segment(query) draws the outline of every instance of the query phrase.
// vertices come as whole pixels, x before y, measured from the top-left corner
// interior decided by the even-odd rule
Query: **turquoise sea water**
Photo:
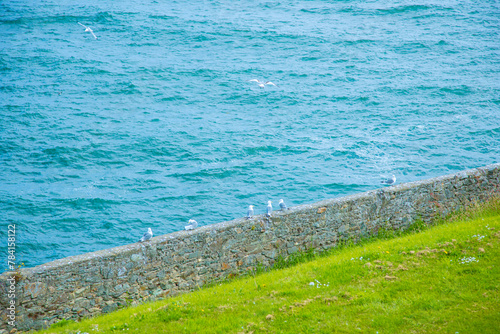
[[[500,161],[500,5],[498,1],[170,1],[94,1],[77,2],[1,0],[0,6],[0,238],[7,243],[7,225],[16,224],[16,259],[29,267],[63,257],[136,242],[150,226],[156,235],[181,230],[190,218],[206,225],[245,216],[247,205],[254,204],[256,213],[263,213],[269,199],[277,206],[280,197],[292,206],[379,188],[381,179],[395,174],[400,182],[410,182]],[[261,88],[248,79],[270,80],[278,85]],[[97,41],[78,22],[93,28]],[[7,247],[2,245],[0,258],[7,259]]]

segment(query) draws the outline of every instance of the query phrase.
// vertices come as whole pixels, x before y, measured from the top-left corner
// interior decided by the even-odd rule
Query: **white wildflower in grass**
[[[315,284],[317,288],[319,288],[323,286],[324,287],[328,287],[330,283],[329,282],[325,284],[322,283],[315,279],[316,283],[316,285],[314,282],[310,282],[309,285],[311,286],[315,286]]]
[[[474,257],[465,257],[461,259],[460,258],[460,263],[462,264],[466,264],[474,262],[479,262],[479,260]]]
[[[477,235],[473,235],[472,238],[477,238],[478,241],[482,240],[485,236]]]

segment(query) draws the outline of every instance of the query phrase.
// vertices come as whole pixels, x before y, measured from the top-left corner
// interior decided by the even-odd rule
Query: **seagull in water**
[[[189,224],[185,226],[185,230],[194,230],[198,225],[197,221],[196,221],[192,219],[191,218],[188,222]]]
[[[380,182],[383,184],[393,185],[396,181],[396,179],[395,175],[392,175],[392,178],[387,179]]]
[[[287,207],[283,200],[284,199],[280,199],[279,201],[279,205],[281,209],[281,211],[287,210]]]
[[[270,201],[268,201],[267,210],[267,217],[271,217],[272,209],[272,202]]]
[[[250,219],[251,219],[254,213],[254,209],[253,211],[254,206],[253,205],[249,205],[247,213],[247,217],[245,218]]]
[[[153,233],[151,229],[152,228],[148,228],[148,232],[144,233],[144,234],[140,240],[140,242],[143,242],[149,240],[153,237]]]
[[[257,79],[253,79],[251,80],[247,80],[250,82],[255,82],[257,83],[259,87],[264,88],[266,84],[267,85],[272,85],[278,87],[277,85],[270,81],[263,82]]]
[[[90,32],[93,36],[96,40],[97,38],[95,34],[94,34],[92,29],[91,28],[86,26],[79,22],[77,23],[85,28],[85,32]]]

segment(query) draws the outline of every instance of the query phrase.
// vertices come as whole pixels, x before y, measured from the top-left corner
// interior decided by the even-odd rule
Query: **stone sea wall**
[[[14,273],[7,272],[0,275],[0,333],[10,331],[13,327],[8,325],[11,306],[8,292],[15,278],[15,329],[22,330],[43,328],[62,319],[77,319],[109,312],[123,306],[147,300],[167,297],[198,288],[209,282],[221,280],[233,274],[245,272],[259,264],[270,267],[279,255],[284,256],[313,247],[319,250],[325,250],[336,246],[341,240],[377,233],[379,228],[405,229],[418,219],[428,223],[434,219],[459,209],[474,201],[482,201],[500,193],[500,163],[454,174],[416,182],[401,184],[341,198],[330,199],[312,204],[293,207],[284,212],[275,211],[270,219],[262,215],[247,220],[243,218],[203,227],[190,231],[182,231],[156,237],[148,241],[65,258],[31,268],[23,268]]]

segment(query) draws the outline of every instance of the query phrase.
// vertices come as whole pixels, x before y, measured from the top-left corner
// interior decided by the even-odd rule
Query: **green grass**
[[[164,300],[125,309],[103,316],[53,327],[43,333],[97,333],[131,332],[137,333],[378,333],[499,333],[500,326],[500,200],[496,199],[458,214],[431,227],[416,224],[414,231],[402,234],[387,232],[374,239],[361,241],[356,245],[349,243],[326,254],[318,255],[311,251],[303,255],[281,260],[278,265],[281,269],[258,273]]]

